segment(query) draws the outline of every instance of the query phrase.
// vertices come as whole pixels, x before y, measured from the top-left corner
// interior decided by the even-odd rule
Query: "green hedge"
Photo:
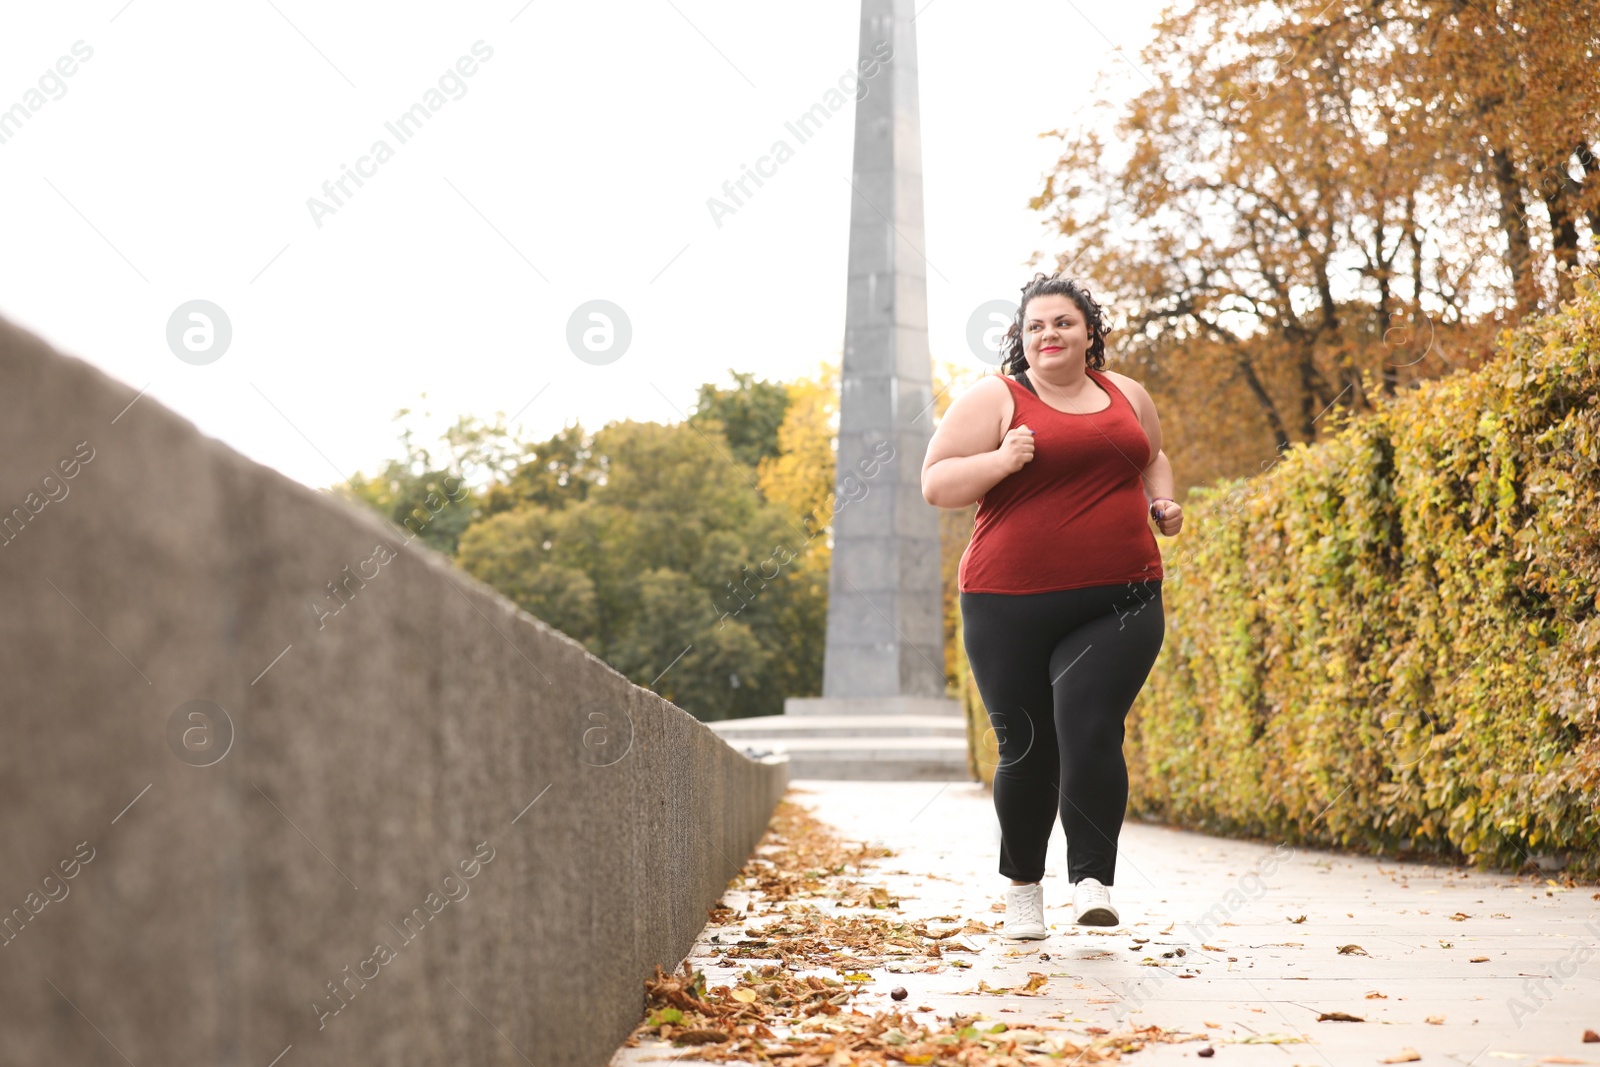
[[[1600,579],[1600,286],[1588,275],[1578,279],[1578,296],[1558,313],[1501,334],[1495,359],[1482,370],[1421,384],[1313,446],[1297,445],[1256,476],[1190,492],[1184,533],[1163,543],[1167,637],[1160,657],[1127,722],[1132,813],[1202,830],[1393,853],[1409,849],[1513,868],[1549,856],[1578,874],[1600,874],[1600,625],[1595,598]],[[993,742],[963,654],[957,663],[975,774],[992,781]]]
[[[1163,651],[1130,717],[1127,742],[1134,812],[1198,829],[1390,852],[1408,848],[1515,867],[1543,854],[1564,859],[1574,872],[1600,872],[1600,627],[1595,598],[1600,578],[1600,292],[1593,277],[1582,277],[1577,297],[1557,313],[1501,334],[1495,359],[1479,371],[1421,384],[1314,446],[1296,445],[1259,476],[1192,491],[1185,503],[1186,530],[1163,545],[1168,631]]]

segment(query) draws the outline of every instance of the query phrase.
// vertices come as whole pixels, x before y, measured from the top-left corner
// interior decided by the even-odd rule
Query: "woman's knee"
[[[1125,723],[1127,711],[1114,706],[1097,709],[1079,709],[1085,713],[1076,717],[1072,734],[1065,747],[1070,751],[1089,759],[1100,759],[1114,755],[1120,755],[1126,734]]]
[[[999,767],[1008,769],[1030,767],[1037,763],[1047,763],[1054,748],[1054,725],[1043,726],[1024,710],[1018,709],[1010,712],[990,710],[990,727]]]

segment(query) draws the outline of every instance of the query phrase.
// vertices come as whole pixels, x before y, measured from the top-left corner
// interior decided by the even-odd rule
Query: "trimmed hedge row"
[[[1184,534],[1163,544],[1168,635],[1160,657],[1127,722],[1132,813],[1208,831],[1389,852],[1413,850],[1514,867],[1549,856],[1575,873],[1600,874],[1600,551],[1600,284],[1584,275],[1574,300],[1556,313],[1501,334],[1495,359],[1479,371],[1420,384],[1313,446],[1293,446],[1260,475],[1190,492]],[[963,659],[960,690],[973,716],[973,767],[987,780],[992,773],[993,745],[981,743],[986,719]]]

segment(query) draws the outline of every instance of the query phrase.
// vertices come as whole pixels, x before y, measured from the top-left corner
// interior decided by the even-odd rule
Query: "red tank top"
[[[972,540],[961,558],[957,579],[962,592],[1022,594],[1163,578],[1162,560],[1150,523],[1141,474],[1152,458],[1148,438],[1129,400],[1106,375],[1086,367],[1089,377],[1110,395],[1108,408],[1082,415],[1058,411],[1009,376],[1001,375],[1013,394],[1015,411],[1007,430],[1025,424],[1035,432],[1035,457],[992,487],[979,501]]]

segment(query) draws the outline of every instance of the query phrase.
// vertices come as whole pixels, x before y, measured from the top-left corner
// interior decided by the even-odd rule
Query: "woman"
[[[1038,274],[1023,290],[1019,309],[1002,345],[1001,374],[983,378],[954,400],[930,441],[921,475],[927,502],[952,509],[978,502],[973,538],[959,565],[959,595],[968,659],[999,743],[992,795],[1001,829],[999,873],[1010,878],[1004,932],[1009,938],[1046,938],[1042,885],[1048,841],[1059,809],[1068,847],[1067,864],[1076,923],[1114,926],[1120,921],[1109,895],[1129,787],[1123,754],[1124,720],[1163,643],[1162,562],[1148,519],[1170,538],[1183,524],[1154,404],[1143,386],[1122,374],[1103,370],[1106,326],[1099,304],[1071,278]]]

